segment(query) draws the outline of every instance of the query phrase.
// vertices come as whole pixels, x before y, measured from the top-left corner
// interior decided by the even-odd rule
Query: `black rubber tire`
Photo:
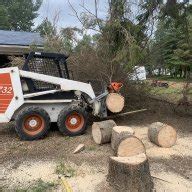
[[[38,107],[33,106],[31,107],[26,107],[21,110],[17,115],[15,119],[16,125],[15,129],[21,140],[25,140],[29,141],[41,139],[45,137],[48,133],[50,128],[50,118],[47,112],[43,109]],[[41,117],[44,121],[44,126],[42,131],[37,134],[32,136],[32,135],[27,134],[24,130],[23,125],[25,118],[30,115],[36,115],[34,114],[41,116]]]
[[[80,135],[84,134],[87,128],[87,124],[88,114],[85,109],[79,106],[75,105],[71,105],[67,107],[62,110],[59,115],[58,118],[57,124],[60,132],[64,135],[71,136],[71,137]],[[67,117],[73,113],[75,113],[73,112],[80,114],[84,118],[84,122],[83,125],[81,129],[75,132],[70,131],[67,127],[66,124]]]

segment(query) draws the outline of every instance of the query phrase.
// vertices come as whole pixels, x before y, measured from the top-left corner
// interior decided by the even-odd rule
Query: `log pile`
[[[113,149],[115,156],[109,158],[108,176],[107,176],[109,184],[117,191],[128,192],[136,192],[140,191],[144,192],[148,192],[152,191],[153,187],[152,177],[151,177],[148,160],[145,147],[142,141],[134,135],[134,131],[131,127],[125,126],[117,126],[115,122],[111,120],[106,121],[94,123],[92,127],[92,132],[94,140],[97,144],[102,144],[111,142],[111,148]],[[174,145],[177,138],[177,134],[174,128],[164,123],[157,122],[151,124],[148,130],[148,136],[150,141],[161,147],[170,147]]]
[[[167,148],[173,146],[176,142],[177,138],[177,134],[175,129],[172,127],[166,124],[160,122],[156,122],[151,124],[148,130],[148,136],[150,141],[157,145],[161,147],[163,147]]]

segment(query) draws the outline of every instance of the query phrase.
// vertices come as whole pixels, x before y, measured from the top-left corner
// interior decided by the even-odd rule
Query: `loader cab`
[[[66,60],[69,57],[63,54],[54,53],[36,52],[30,52],[29,54],[25,55],[25,63],[22,69],[22,70],[51,76],[63,78],[68,79],[70,79],[70,77],[68,69]],[[55,89],[57,88],[56,85],[51,84],[34,80],[29,79],[25,78],[24,80],[26,83],[29,90],[27,91],[31,92],[44,91]]]

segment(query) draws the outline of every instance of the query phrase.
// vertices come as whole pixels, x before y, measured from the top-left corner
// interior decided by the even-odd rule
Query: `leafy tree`
[[[149,0],[142,5],[144,12],[138,17],[140,24],[148,22],[152,18],[158,18],[158,22],[157,29],[155,33],[154,40],[150,49],[150,61],[153,66],[157,68],[164,68],[164,69],[168,68],[173,76],[177,77],[178,73],[181,77],[186,77],[189,73],[191,66],[192,61],[191,59],[192,49],[191,45],[192,43],[191,39],[192,37],[191,28],[192,22],[191,18],[192,12],[192,4],[186,0],[184,1],[168,0],[165,4],[164,1],[158,0],[153,1]]]
[[[188,39],[183,31],[183,28],[179,25],[176,29],[174,20],[168,22],[167,24],[165,20],[163,21],[159,21],[155,35],[155,40],[152,45],[150,54],[151,54],[152,65],[156,68],[164,68],[164,69],[168,68],[173,76],[176,77],[179,73],[180,77],[187,77],[192,66],[192,44],[188,43]],[[190,25],[189,30],[189,36],[191,43],[192,35],[192,23],[190,19],[189,20]]]
[[[78,42],[76,48],[75,46],[75,51],[80,52],[81,50],[92,49],[93,47],[93,38],[89,35],[87,35],[85,34],[82,39]]]
[[[5,21],[9,21],[1,25],[1,29],[6,29],[20,31],[30,31],[32,30],[32,26],[34,26],[34,22],[33,21],[38,15],[37,11],[38,11],[42,3],[42,0],[38,0],[34,1],[35,0],[9,0],[3,1],[5,0],[0,0],[1,9],[1,13],[5,12],[4,13],[3,19],[5,19]],[[5,14],[6,12],[6,16]],[[8,26],[7,24],[8,22]]]
[[[7,11],[5,7],[6,6],[0,5],[0,29],[9,29],[10,26],[8,20],[8,16]]]
[[[77,34],[81,34],[82,32],[79,28],[75,27],[65,27],[67,28],[62,28],[60,32],[61,37],[62,39],[63,45],[68,54],[72,52],[76,45],[78,41]]]
[[[56,35],[56,29],[50,21],[46,18],[42,21],[42,22],[36,29],[35,31],[39,32],[42,36],[49,36]]]

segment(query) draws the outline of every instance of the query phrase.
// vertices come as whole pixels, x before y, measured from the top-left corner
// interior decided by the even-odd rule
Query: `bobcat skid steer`
[[[17,67],[4,68],[0,69],[0,123],[6,123],[11,121],[15,121],[15,129],[19,136],[23,140],[36,140],[45,136],[49,130],[51,122],[57,122],[60,132],[66,135],[73,136],[79,135],[85,132],[86,128],[88,113],[92,112],[93,116],[106,117],[107,115],[107,111],[105,101],[106,97],[109,93],[108,89],[100,85],[102,88],[99,92],[95,93],[91,82],[87,83],[71,80],[66,62],[67,56],[61,54],[32,52],[27,55],[22,71]]]

